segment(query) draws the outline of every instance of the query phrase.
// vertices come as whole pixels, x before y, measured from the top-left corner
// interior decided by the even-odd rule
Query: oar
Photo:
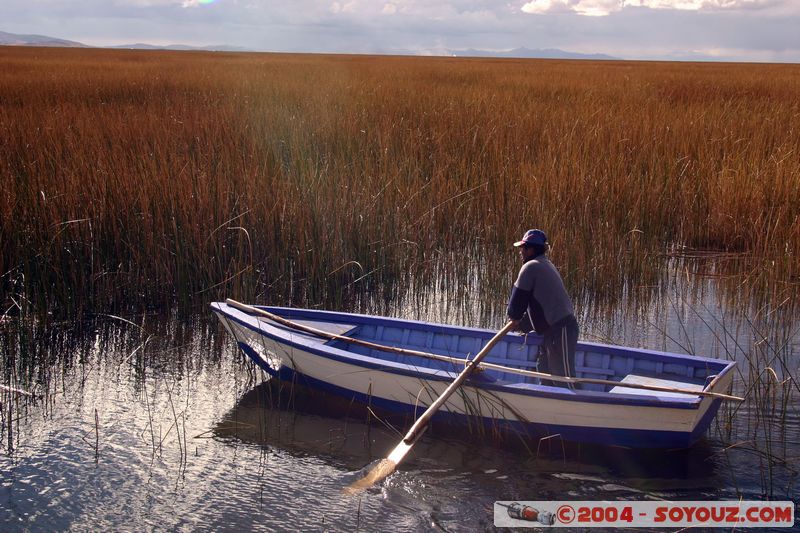
[[[353,483],[347,488],[345,492],[354,493],[363,490],[381,481],[393,473],[425,430],[430,419],[435,413],[462,384],[494,346],[501,339],[514,327],[514,322],[509,321],[483,348],[466,366],[458,376],[415,422],[403,438],[386,459],[382,459],[365,477]]]

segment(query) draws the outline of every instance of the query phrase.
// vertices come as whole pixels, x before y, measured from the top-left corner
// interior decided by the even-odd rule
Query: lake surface
[[[318,392],[278,385],[246,360],[208,311],[189,319],[160,315],[97,316],[80,322],[45,323],[7,319],[0,327],[0,348],[3,352],[3,382],[39,393],[34,399],[2,392],[2,431],[0,435],[0,530],[274,530],[391,531],[428,530],[492,530],[494,500],[752,499],[800,500],[796,475],[800,460],[800,418],[796,378],[800,351],[794,300],[798,287],[787,285],[787,296],[740,299],[716,277],[675,267],[657,288],[637,293],[635,301],[603,305],[581,302],[582,338],[737,359],[740,370],[733,392],[752,399],[743,405],[727,404],[704,440],[690,450],[646,452],[556,443],[520,443],[512,437],[499,441],[434,425],[394,475],[357,497],[343,495],[342,488],[357,479],[363,468],[392,450],[406,428],[393,421],[378,420],[363,409]],[[367,306],[395,316],[495,327],[502,322],[503,302],[466,302],[444,293],[426,298],[423,306],[404,300]]]

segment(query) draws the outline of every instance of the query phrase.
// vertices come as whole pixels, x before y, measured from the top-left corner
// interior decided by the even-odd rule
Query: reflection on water
[[[241,396],[234,407],[218,423],[213,430],[215,437],[233,439],[266,447],[281,449],[292,454],[317,456],[337,465],[344,466],[350,470],[357,470],[373,460],[378,458],[401,437],[392,424],[401,421],[378,418],[362,404],[350,402],[342,398],[297,385],[268,381],[251,389]]]
[[[172,317],[139,315],[103,316],[81,323],[6,322],[0,326],[3,383],[31,390],[33,398],[0,392],[0,529],[115,530],[167,529],[344,530],[490,529],[494,500],[771,498],[797,500],[796,474],[800,437],[796,376],[799,358],[795,286],[788,285],[771,296],[749,300],[715,276],[689,276],[676,267],[656,289],[638,290],[635,303],[604,306],[581,302],[583,337],[737,359],[741,371],[734,390],[751,398],[745,405],[725,405],[706,439],[690,450],[650,452],[542,441],[498,440],[436,424],[426,433],[397,473],[355,499],[340,492],[362,469],[391,450],[410,423],[319,392],[270,381],[245,360],[208,312],[189,322]],[[361,302],[353,309],[461,324],[495,327],[502,319],[504,297],[481,300],[464,285],[467,297],[440,289],[412,298]]]
[[[588,472],[603,480],[623,480],[635,490],[646,490],[650,487],[669,488],[714,489],[716,463],[712,457],[714,450],[706,440],[688,450],[651,451],[602,446],[589,446],[549,439],[531,442],[501,435],[473,435],[466,429],[433,422],[425,439],[415,446],[413,455],[420,461],[434,461],[439,467],[457,469],[464,467],[466,457],[472,457],[470,471],[481,472],[501,466],[501,459],[509,460],[509,470],[516,464],[537,465],[532,469],[540,473],[550,471],[556,479],[579,479]],[[288,453],[326,458],[333,464],[357,469],[387,455],[402,437],[410,421],[370,409],[337,396],[295,384],[279,385],[271,380],[244,393],[235,406],[218,424],[213,431],[216,436],[283,450]],[[481,456],[489,462],[481,465]]]

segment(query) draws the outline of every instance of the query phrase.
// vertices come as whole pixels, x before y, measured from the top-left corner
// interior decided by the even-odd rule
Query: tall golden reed
[[[742,252],[763,261],[777,280],[797,282],[800,244],[800,65],[598,62],[204,53],[0,48],[0,302],[21,294],[39,306],[73,311],[133,304],[162,305],[197,302],[228,295],[274,301],[327,302],[350,290],[393,290],[413,282],[507,289],[513,259],[507,245],[529,227],[547,228],[572,291],[619,292],[629,283],[650,284],[661,254],[686,249]]]

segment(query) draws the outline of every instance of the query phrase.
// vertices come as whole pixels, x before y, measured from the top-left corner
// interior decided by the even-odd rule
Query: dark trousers
[[[573,315],[560,321],[544,333],[540,353],[538,369],[541,372],[562,376],[576,377],[575,362],[575,354],[579,332],[578,323]],[[541,380],[542,384],[546,385],[575,388],[570,384],[548,380]]]

